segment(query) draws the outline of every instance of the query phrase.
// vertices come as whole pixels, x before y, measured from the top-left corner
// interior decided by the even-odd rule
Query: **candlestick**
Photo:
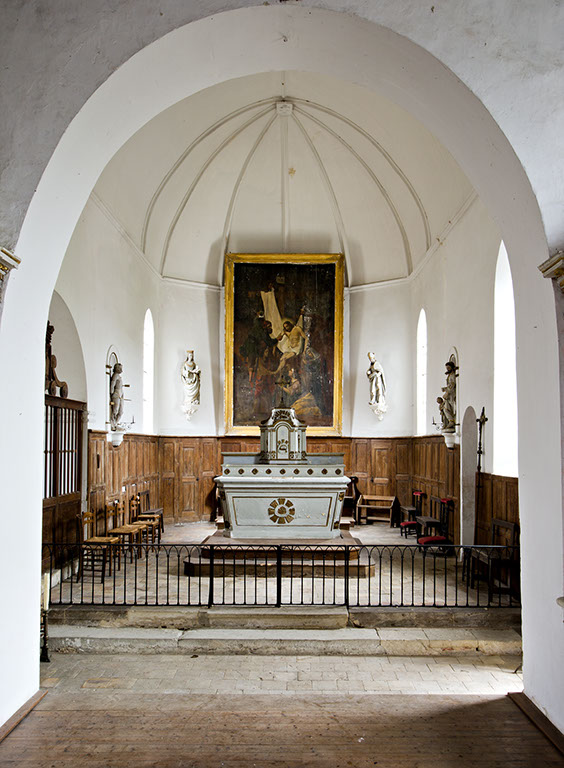
[[[43,608],[46,612],[49,608],[50,596],[50,575],[47,571],[43,576]]]

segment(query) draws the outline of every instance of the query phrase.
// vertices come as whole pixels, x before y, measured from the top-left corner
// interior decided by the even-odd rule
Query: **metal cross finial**
[[[481,460],[483,452],[482,444],[483,430],[485,424],[488,420],[485,414],[485,407],[483,407],[480,416],[476,421],[479,426],[479,437],[477,453],[478,455],[478,461],[477,470],[479,474],[481,471]]]

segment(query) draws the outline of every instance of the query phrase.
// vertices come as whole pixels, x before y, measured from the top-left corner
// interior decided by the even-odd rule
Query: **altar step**
[[[121,627],[91,627],[75,625],[51,625],[49,635],[49,646],[51,651],[115,654],[127,653],[146,654],[232,655],[240,654],[305,656],[309,655],[368,656],[412,656],[521,655],[521,638],[515,630],[470,629],[394,628],[369,629],[348,627],[337,629],[193,629],[189,630]]]
[[[316,630],[342,629],[347,627],[372,629],[391,628],[432,629],[511,629],[520,630],[521,616],[520,608],[469,608],[397,607],[347,608],[343,606],[288,606],[280,607],[224,606],[205,607],[171,606],[96,606],[65,605],[51,607],[49,611],[49,623],[51,627],[58,625],[97,626],[101,627],[187,630],[196,629],[277,629]]]

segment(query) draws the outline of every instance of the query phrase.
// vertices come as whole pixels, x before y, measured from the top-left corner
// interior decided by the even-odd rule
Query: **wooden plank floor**
[[[0,767],[76,768],[80,766],[150,768],[322,768],[439,768],[546,768],[564,765],[562,757],[509,698],[503,696],[401,695],[214,695],[142,694],[83,690],[75,692],[51,692],[37,707],[0,745]]]

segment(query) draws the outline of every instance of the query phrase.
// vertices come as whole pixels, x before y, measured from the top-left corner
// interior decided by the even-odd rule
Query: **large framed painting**
[[[308,435],[340,435],[342,427],[343,290],[344,278],[344,262],[342,254],[227,254],[226,259],[225,292],[226,325],[225,364],[225,413],[227,434],[258,434],[260,424],[280,402],[295,409],[297,416],[309,426]]]

